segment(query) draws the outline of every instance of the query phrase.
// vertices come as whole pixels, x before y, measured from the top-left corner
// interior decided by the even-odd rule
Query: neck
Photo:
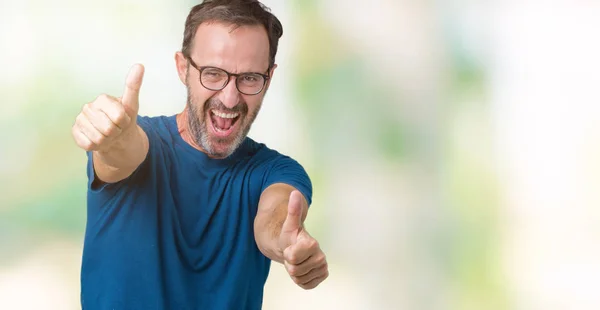
[[[196,149],[204,153],[208,154],[201,146],[197,144],[193,138],[191,133],[189,129],[189,124],[188,120],[189,114],[189,109],[186,107],[181,113],[176,115],[176,119],[178,131],[184,141]]]

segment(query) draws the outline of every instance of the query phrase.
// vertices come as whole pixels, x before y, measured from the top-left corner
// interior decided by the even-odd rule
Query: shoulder
[[[164,132],[162,131],[169,132],[169,123],[168,125],[169,118],[174,116],[146,116],[138,115],[137,119],[138,125],[143,128],[141,129],[158,132]]]
[[[173,132],[177,128],[172,128],[174,122],[175,124],[174,116],[144,116],[138,115],[137,120],[138,124],[144,131],[148,137],[151,143],[157,144],[157,142],[161,142],[161,144],[172,144],[174,139],[173,138]]]
[[[266,144],[258,142],[248,137],[247,137],[243,143],[241,148],[245,154],[249,158],[251,163],[268,166],[273,165],[279,162],[286,161],[297,162],[289,156],[281,153],[278,151],[267,146]]]
[[[278,183],[282,183],[290,185],[302,192],[310,203],[312,194],[312,184],[309,176],[304,167],[296,160],[290,156],[279,152],[273,149],[268,147],[264,143],[259,143],[249,138],[245,142],[247,148],[253,153],[251,162],[258,167],[262,178],[262,191],[269,186]]]

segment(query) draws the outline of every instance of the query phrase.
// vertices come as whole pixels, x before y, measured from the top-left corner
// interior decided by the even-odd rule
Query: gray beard
[[[247,136],[251,128],[252,124],[256,118],[261,107],[262,102],[255,111],[249,114],[247,104],[243,101],[233,109],[228,109],[217,99],[213,97],[205,102],[203,106],[203,111],[200,111],[199,106],[194,100],[188,87],[187,105],[188,113],[187,119],[189,132],[194,142],[198,145],[210,156],[216,158],[225,158],[234,153]],[[205,121],[210,109],[216,109],[230,113],[241,113],[237,121],[241,129],[237,135],[232,138],[215,138],[216,144],[228,144],[227,148],[223,151],[217,151],[214,144],[209,137],[209,124]]]

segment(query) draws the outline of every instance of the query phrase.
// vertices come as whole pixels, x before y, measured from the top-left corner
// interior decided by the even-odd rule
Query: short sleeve
[[[267,169],[261,192],[271,185],[278,183],[282,183],[290,185],[300,191],[304,196],[310,207],[312,200],[312,184],[310,179],[304,168],[296,161],[288,156],[280,155],[272,163]]]
[[[88,181],[87,183],[88,195],[92,196],[109,198],[113,196],[121,187],[125,186],[131,179],[135,179],[137,174],[138,176],[141,170],[145,169],[148,165],[149,158],[154,148],[156,148],[157,139],[150,123],[149,118],[138,116],[138,124],[144,131],[148,137],[150,146],[149,151],[145,159],[131,175],[123,180],[113,183],[105,183],[97,179],[94,168],[92,152],[86,152],[87,158],[87,173]]]

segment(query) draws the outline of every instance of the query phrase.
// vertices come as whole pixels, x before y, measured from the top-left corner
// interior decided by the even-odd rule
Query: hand
[[[139,92],[142,82],[145,68],[141,65],[134,65],[130,71],[126,80],[126,85],[124,93],[121,98],[115,98],[108,95],[102,95],[92,102],[84,105],[81,113],[76,117],[76,121],[72,128],[72,134],[78,146],[87,151],[108,151],[118,142],[124,139],[137,129],[137,116],[139,108]]]
[[[279,239],[279,247],[283,252],[284,264],[288,273],[296,284],[305,289],[313,289],[328,277],[329,273],[326,258],[317,241],[309,235],[307,231],[302,226],[302,194],[298,191],[293,191],[290,195],[288,206],[288,213],[285,221],[283,225]]]

